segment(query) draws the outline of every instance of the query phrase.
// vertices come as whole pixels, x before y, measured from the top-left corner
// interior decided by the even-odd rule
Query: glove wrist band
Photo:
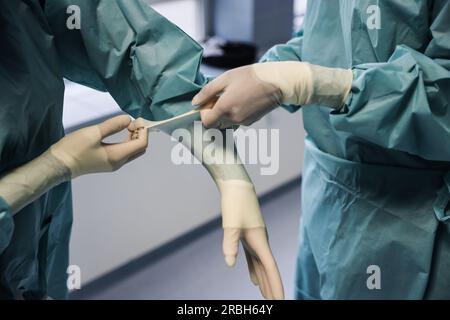
[[[10,206],[12,213],[15,213],[44,194],[52,188],[66,181],[70,180],[71,174],[69,169],[60,161],[52,155],[50,151],[46,151],[40,156],[21,167],[15,169],[0,178],[0,195],[6,202]]]

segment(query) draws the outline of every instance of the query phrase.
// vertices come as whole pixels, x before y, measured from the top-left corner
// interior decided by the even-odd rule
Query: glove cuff
[[[11,207],[11,212],[15,213],[44,194],[52,188],[66,181],[70,180],[71,175],[69,169],[60,161],[52,155],[50,151],[46,151],[45,153],[21,167],[15,169],[8,173],[0,179],[0,194],[8,205]]]
[[[282,94],[282,100],[283,104],[300,105],[316,104],[335,108],[340,108],[344,103],[350,91],[353,78],[353,74],[351,70],[324,67],[303,62],[289,61],[273,62],[258,63],[253,65],[253,69],[255,74],[261,81],[272,84],[281,90]]]
[[[348,69],[330,68],[310,64],[309,66],[311,70],[312,78],[312,92],[306,104],[313,104],[325,106],[338,109],[343,106],[350,92],[353,79],[353,75],[352,71]]]
[[[271,84],[280,90],[282,95],[281,100],[282,104],[303,105],[309,100],[313,88],[312,75],[309,63],[290,61],[284,61],[282,62],[267,62],[254,64],[253,67],[254,72],[260,81]]]
[[[243,180],[217,180],[216,182],[220,191],[222,200],[222,220],[223,228],[236,228],[240,229],[259,228],[265,227],[265,224],[261,214],[259,204],[253,184]]]

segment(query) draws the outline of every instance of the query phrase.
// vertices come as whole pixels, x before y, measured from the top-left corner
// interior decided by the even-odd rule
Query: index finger
[[[130,116],[125,115],[121,115],[109,119],[97,125],[100,130],[102,140],[103,139],[114,134],[119,132],[125,129],[130,124],[131,120]]]
[[[256,230],[251,235],[247,236],[245,240],[247,244],[253,249],[256,255],[260,261],[263,267],[267,277],[274,299],[284,299],[284,291],[282,282],[280,274],[277,265],[270,248],[265,230],[258,230],[254,229]]]
[[[204,86],[196,96],[192,100],[192,104],[195,106],[200,106],[206,103],[215,98],[225,89],[228,84],[228,73],[226,72],[210,82]]]
[[[144,128],[145,127],[144,123],[144,119],[140,117],[136,119],[129,124],[128,129],[131,133],[132,132],[140,128]]]
[[[128,140],[125,142],[106,146],[108,152],[113,161],[117,162],[121,162],[125,160],[125,161],[134,156],[145,151],[147,147],[148,143],[148,130],[144,128],[139,129],[139,134],[137,139]]]
[[[224,116],[224,112],[221,109],[214,107],[211,109],[202,109],[200,112],[201,120],[203,124],[206,129],[215,128],[219,127],[220,126],[220,122],[223,116]]]

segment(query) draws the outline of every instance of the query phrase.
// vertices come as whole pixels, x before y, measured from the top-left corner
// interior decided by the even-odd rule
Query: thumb
[[[198,94],[194,97],[192,101],[192,105],[199,106],[203,105],[213,99],[216,99],[219,94],[225,89],[228,84],[228,77],[226,73],[213,80],[204,86]]]
[[[121,115],[109,119],[97,125],[100,130],[102,139],[103,139],[114,134],[119,132],[125,129],[129,126],[131,122],[131,118],[129,116],[125,115]]]
[[[238,252],[240,236],[241,236],[241,229],[235,228],[224,228],[223,249],[224,258],[226,263],[229,267],[233,267],[236,263],[236,259]]]

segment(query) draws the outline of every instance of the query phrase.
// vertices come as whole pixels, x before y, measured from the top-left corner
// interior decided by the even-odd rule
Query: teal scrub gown
[[[296,297],[300,299],[450,299],[450,1],[444,0],[368,0],[348,1],[308,0],[304,28],[288,43],[274,47],[263,57],[263,61],[303,61],[329,67],[352,68],[354,77],[350,96],[342,108],[334,111],[322,106],[307,106],[302,109],[304,125],[307,132],[302,188],[302,209],[296,277]],[[373,5],[377,5],[380,29],[373,28]],[[299,106],[285,106],[291,111],[298,110]]]
[[[123,110],[135,117],[141,116],[151,120],[159,120],[171,117],[193,109],[190,101],[206,81],[198,71],[202,53],[201,47],[178,28],[153,10],[142,0],[0,0],[0,175],[28,162],[41,154],[64,135],[62,120],[64,88],[63,77],[99,90],[108,91]],[[71,192],[69,183],[65,183],[54,188],[13,216],[7,203],[0,197],[0,299],[42,299],[48,297],[61,300],[67,297],[67,284],[68,250],[72,218]],[[80,29],[71,29],[73,12],[67,7],[77,5],[80,13]]]

